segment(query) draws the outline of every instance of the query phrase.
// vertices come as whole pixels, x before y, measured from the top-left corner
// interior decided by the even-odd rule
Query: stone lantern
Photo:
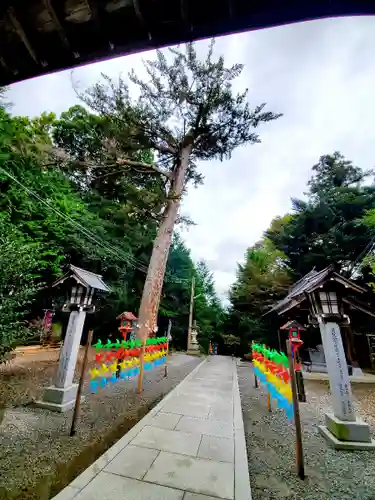
[[[293,310],[295,315],[302,316],[307,313],[309,323],[320,328],[332,398],[333,412],[325,415],[325,425],[319,426],[319,430],[328,441],[337,449],[375,449],[375,441],[371,439],[369,425],[357,418],[354,410],[353,399],[346,358],[341,333],[341,328],[349,328],[350,318],[346,311],[350,312],[349,307],[356,308],[368,314],[372,314],[370,310],[357,303],[356,296],[365,295],[366,290],[337,272],[332,265],[320,271],[312,270],[291,287],[286,297],[273,306],[269,313],[273,311],[280,315],[291,314]]]
[[[104,283],[100,275],[85,270],[72,265],[70,265],[69,270],[65,275],[57,280],[52,286],[65,288],[66,299],[61,311],[70,313],[66,334],[60,355],[59,364],[53,386],[47,387],[44,392],[43,400],[37,402],[37,405],[58,412],[64,412],[72,408],[75,402],[78,385],[73,383],[74,375],[85,318],[87,313],[92,313],[96,310],[93,302],[96,294],[110,292],[110,288]]]
[[[366,449],[370,447],[375,448],[375,443],[371,438],[368,424],[359,420],[356,416],[353,401],[352,391],[340,328],[350,322],[349,316],[344,313],[342,298],[342,290],[335,279],[325,280],[319,287],[311,291],[308,295],[310,306],[310,321],[319,325],[325,356],[332,398],[333,412],[325,415],[325,426],[319,426],[319,430],[328,441],[336,448],[357,449]]]

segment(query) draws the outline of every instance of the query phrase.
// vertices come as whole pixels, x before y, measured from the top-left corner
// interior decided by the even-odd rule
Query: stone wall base
[[[73,384],[66,388],[58,388],[54,386],[47,387],[44,391],[43,399],[36,402],[36,406],[47,409],[57,412],[64,412],[68,411],[74,407],[78,388],[78,384]]]

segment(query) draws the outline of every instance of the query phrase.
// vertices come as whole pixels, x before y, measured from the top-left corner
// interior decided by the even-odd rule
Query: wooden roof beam
[[[51,0],[43,0],[43,3],[45,8],[49,14],[58,32],[58,34],[62,43],[69,52],[72,52],[70,44],[65,32],[56,13],[56,12],[51,4]]]
[[[13,7],[9,7],[8,12],[7,10],[8,17],[13,27],[23,43],[31,57],[37,65],[39,62],[36,53],[27,37],[23,28],[21,24],[17,18]]]
[[[189,21],[188,15],[187,0],[180,0],[180,8],[181,16],[183,23],[185,26],[188,32],[190,32],[192,31],[192,27]]]
[[[132,0],[133,6],[137,17],[140,23],[146,30],[148,35],[149,41],[153,40],[152,39],[152,36],[148,29],[147,29],[145,21],[142,13],[140,8],[139,1],[137,0]]]
[[[229,17],[231,19],[233,19],[233,4],[232,0],[227,0],[228,5]]]

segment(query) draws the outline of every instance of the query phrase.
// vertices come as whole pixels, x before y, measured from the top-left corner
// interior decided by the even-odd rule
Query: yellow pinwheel
[[[90,369],[89,371],[91,379],[95,379],[95,378],[100,376],[101,375],[100,371],[96,368],[92,368],[94,369]]]
[[[109,366],[110,371],[113,373],[115,373],[117,370],[117,363],[115,362],[113,363]]]
[[[102,375],[106,374],[109,371],[107,366],[106,364],[102,364],[101,367],[100,371]]]

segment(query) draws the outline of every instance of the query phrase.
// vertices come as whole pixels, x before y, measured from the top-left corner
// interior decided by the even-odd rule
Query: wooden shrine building
[[[314,356],[318,356],[320,351],[323,356],[321,337],[316,318],[316,312],[321,310],[323,317],[328,318],[332,315],[340,314],[341,320],[340,326],[349,369],[358,367],[375,370],[375,309],[371,305],[373,293],[337,272],[332,264],[321,271],[312,270],[302,278],[291,286],[285,298],[276,303],[266,314],[277,314],[279,318],[279,324],[285,326],[279,329],[278,336],[279,348],[285,351],[285,343],[287,336],[287,329],[284,324],[294,320],[306,329],[300,333],[304,344],[301,355],[307,366]]]

